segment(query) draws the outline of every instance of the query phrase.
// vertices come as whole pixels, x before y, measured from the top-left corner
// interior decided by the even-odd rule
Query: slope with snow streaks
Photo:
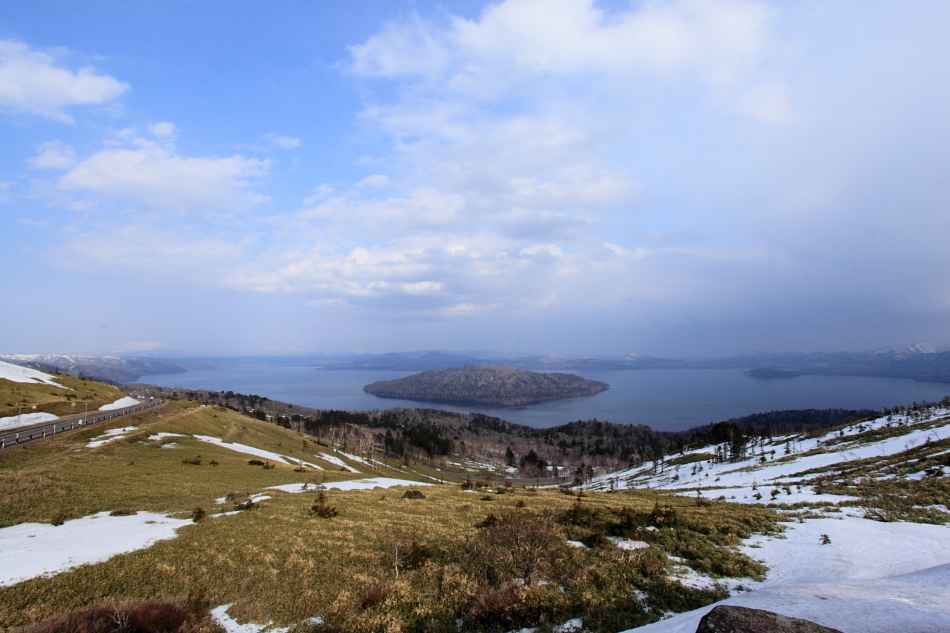
[[[5,379],[19,383],[41,383],[63,389],[69,389],[55,382],[52,375],[41,371],[17,365],[2,361],[0,361],[0,379]]]
[[[744,502],[769,502],[772,489],[782,489],[774,501],[787,504],[816,500],[810,485],[812,476],[844,465],[894,456],[929,445],[936,449],[950,439],[950,409],[934,408],[920,418],[907,414],[886,416],[812,438],[795,435],[778,436],[752,447],[751,455],[736,461],[719,461],[704,458],[688,464],[689,456],[713,454],[717,448],[704,447],[687,451],[669,461],[674,462],[678,458],[687,463],[636,468],[601,476],[592,481],[588,487],[596,490],[639,487],[696,493],[708,498],[724,496],[729,500]],[[847,500],[824,495],[820,500],[832,503]]]

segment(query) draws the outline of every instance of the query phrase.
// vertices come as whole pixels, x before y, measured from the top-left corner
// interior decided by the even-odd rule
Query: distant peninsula
[[[574,374],[552,373],[540,373],[502,366],[467,365],[460,368],[430,370],[395,380],[374,382],[363,387],[363,391],[381,397],[425,401],[512,406],[523,405],[556,399],[593,395],[609,389],[609,385],[602,382],[589,380]]]
[[[755,378],[775,379],[776,378],[792,378],[801,376],[802,374],[797,371],[776,369],[774,368],[766,367],[764,368],[757,368],[744,372],[745,375]]]

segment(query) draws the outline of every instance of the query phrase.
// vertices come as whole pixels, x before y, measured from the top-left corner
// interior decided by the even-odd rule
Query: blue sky
[[[943,2],[847,2],[507,0],[500,2],[37,2],[6,4],[0,18],[0,223],[4,302],[0,346],[5,353],[98,353],[173,350],[206,353],[434,349],[470,349],[577,354],[721,355],[753,350],[858,350],[922,340],[950,341],[950,155],[947,151],[950,103],[950,5]]]

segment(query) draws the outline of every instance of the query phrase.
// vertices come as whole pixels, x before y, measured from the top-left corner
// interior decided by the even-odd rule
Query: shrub
[[[360,609],[363,610],[375,607],[384,602],[388,594],[387,588],[384,583],[375,583],[365,588],[362,594],[360,602]]]
[[[206,513],[201,507],[197,506],[192,509],[192,520],[196,523],[202,519],[206,516]]]
[[[255,466],[264,466],[265,464],[262,460],[253,459],[248,461],[248,465]]]
[[[207,611],[197,606],[182,600],[161,602],[155,601],[129,602],[88,607],[60,614],[16,630],[17,633],[115,633],[120,631],[130,633],[164,633],[168,632],[185,633],[196,632],[207,618]]]
[[[549,512],[534,513],[523,510],[503,510],[497,515],[494,523],[483,527],[476,536],[476,548],[485,562],[511,577],[520,578],[527,587],[550,569],[566,548],[566,541],[555,524],[553,514]]]
[[[127,509],[119,509],[111,511],[109,516],[125,516],[136,515],[138,511]]]
[[[329,505],[327,501],[327,496],[324,490],[319,490],[317,498],[311,509],[312,513],[321,518],[332,518],[338,516],[338,510],[334,507]]]

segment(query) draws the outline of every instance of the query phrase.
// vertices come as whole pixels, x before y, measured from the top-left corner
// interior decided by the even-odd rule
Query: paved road
[[[0,431],[0,449],[30,442],[64,432],[108,420],[159,405],[165,403],[163,399],[155,398],[124,408],[107,411],[93,411],[85,415],[74,416],[18,429]]]

